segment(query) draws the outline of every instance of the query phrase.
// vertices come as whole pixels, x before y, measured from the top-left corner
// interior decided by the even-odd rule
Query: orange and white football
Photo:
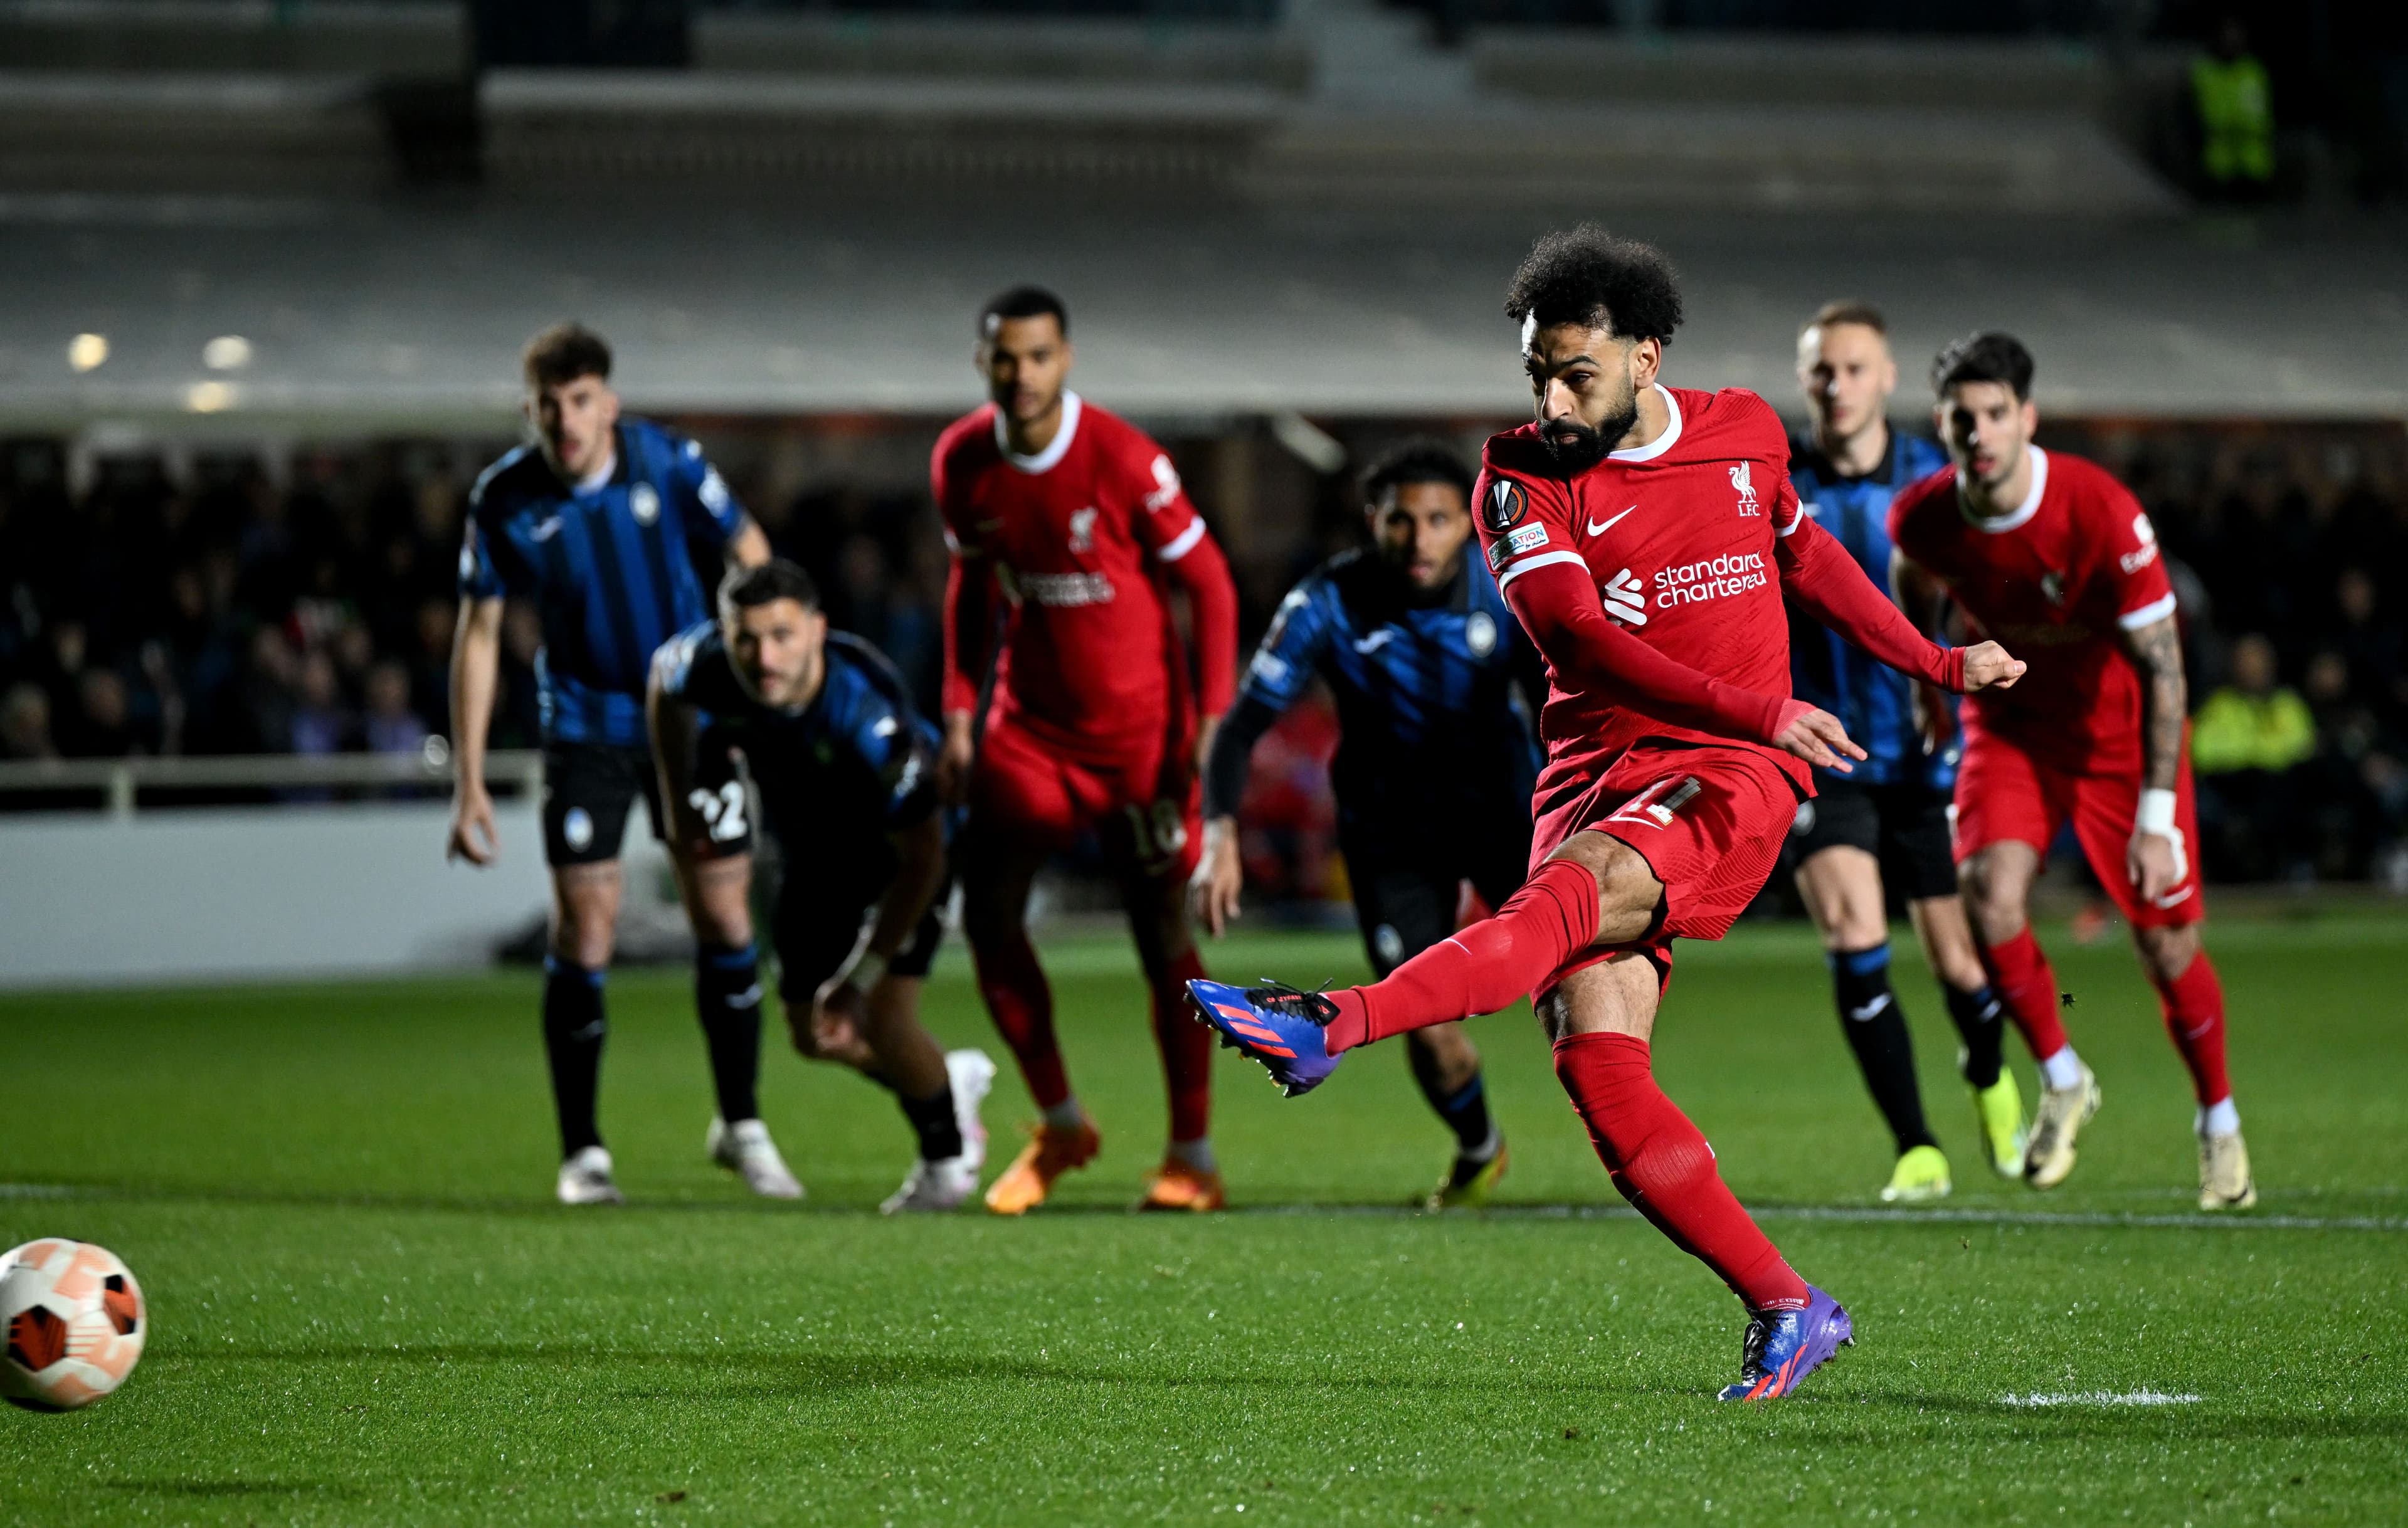
[[[121,1260],[102,1247],[63,1238],[42,1238],[0,1254],[0,1328],[5,1330],[5,1350],[0,1350],[0,1396],[28,1410],[64,1411],[88,1406],[117,1390],[138,1361],[147,1336],[147,1310],[138,1284]]]

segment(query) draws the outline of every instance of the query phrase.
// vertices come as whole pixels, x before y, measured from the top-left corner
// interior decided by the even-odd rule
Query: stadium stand
[[[466,482],[501,444],[490,438],[368,438],[304,450],[24,436],[0,453],[0,748],[11,759],[235,753],[414,755],[444,729],[457,547]],[[2110,463],[2133,485],[2159,525],[2183,597],[2214,873],[2228,878],[2358,878],[2386,867],[2408,831],[2408,444],[2396,427],[2207,426],[2059,421],[2043,438]],[[865,451],[858,426],[817,429],[784,420],[695,421],[778,546],[819,578],[836,620],[892,654],[929,703],[935,698],[942,557],[935,518],[912,467],[938,421],[888,420]],[[1292,578],[1355,534],[1341,474],[1322,475],[1277,445],[1269,420],[1252,418],[1168,436],[1232,551],[1252,641]],[[1266,834],[1288,846],[1265,860],[1276,885],[1325,890],[1326,783],[1299,794],[1284,761],[1260,770]],[[508,626],[498,748],[535,744],[532,614],[516,610]],[[2310,723],[2271,768],[2243,742],[2218,752],[2246,697],[2282,693],[2286,724]],[[1398,432],[1395,421],[1336,421],[1331,437],[1351,459]],[[1307,712],[1277,746],[1326,759],[1327,718]]]

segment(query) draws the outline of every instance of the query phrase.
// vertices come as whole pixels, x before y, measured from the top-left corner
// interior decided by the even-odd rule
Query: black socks
[[[1925,1121],[1914,1070],[1912,1045],[1903,1016],[1889,982],[1889,950],[1886,943],[1867,950],[1828,954],[1841,1024],[1873,1099],[1892,1131],[1899,1155],[1918,1146],[1936,1145]]]
[[[941,1161],[959,1156],[965,1148],[950,1083],[929,1097],[914,1101],[897,1094],[899,1106],[918,1139],[920,1156],[926,1161]]]
[[[1980,1090],[1996,1084],[2001,1068],[2004,1019],[2003,1005],[1987,984],[1972,993],[1964,992],[1942,984],[1948,1008],[1965,1044],[1961,1070],[1966,1082]]]
[[[705,945],[696,950],[695,997],[698,1018],[705,1035],[721,1119],[731,1122],[759,1117],[756,1091],[759,1061],[761,990],[755,950],[750,945],[738,949]]]
[[[1416,1048],[1408,1050],[1416,1082],[1433,1109],[1457,1136],[1458,1157],[1482,1160],[1493,1154],[1496,1145],[1492,1119],[1485,1102],[1484,1075],[1476,1070],[1469,1081],[1450,1091],[1439,1074],[1438,1067]]]
[[[585,1148],[601,1144],[595,1121],[599,1065],[607,1030],[603,989],[605,974],[549,956],[542,1005],[542,1020],[564,1159]]]

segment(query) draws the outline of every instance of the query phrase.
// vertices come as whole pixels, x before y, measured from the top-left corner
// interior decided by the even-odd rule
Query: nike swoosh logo
[[[1860,1007],[1856,1007],[1848,1009],[1848,1017],[1853,1021],[1863,1021],[1871,1020],[1890,1006],[1892,994],[1885,993],[1878,996],[1870,1003]]]
[[[532,540],[540,541],[548,539],[562,528],[563,521],[560,516],[555,515],[536,525],[531,534]]]
[[[1369,654],[1375,651],[1389,641],[1393,634],[1384,628],[1354,641],[1353,645],[1358,653]]]
[[[1618,514],[1601,522],[1592,520],[1587,522],[1586,533],[1592,536],[1600,536],[1638,507],[1635,504]]]

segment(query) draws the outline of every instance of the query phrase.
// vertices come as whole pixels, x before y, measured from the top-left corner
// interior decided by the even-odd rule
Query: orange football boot
[[[1174,1211],[1201,1212],[1219,1211],[1226,1206],[1222,1176],[1216,1171],[1202,1173],[1175,1158],[1167,1158],[1159,1170],[1149,1178],[1146,1194],[1136,1207],[1141,1211]]]
[[[1030,1128],[1031,1141],[987,1190],[983,1200],[990,1212],[1010,1216],[1021,1215],[1045,1202],[1054,1180],[1065,1172],[1083,1166],[1096,1156],[1100,1146],[1099,1134],[1090,1121],[1068,1129],[1039,1123]]]

